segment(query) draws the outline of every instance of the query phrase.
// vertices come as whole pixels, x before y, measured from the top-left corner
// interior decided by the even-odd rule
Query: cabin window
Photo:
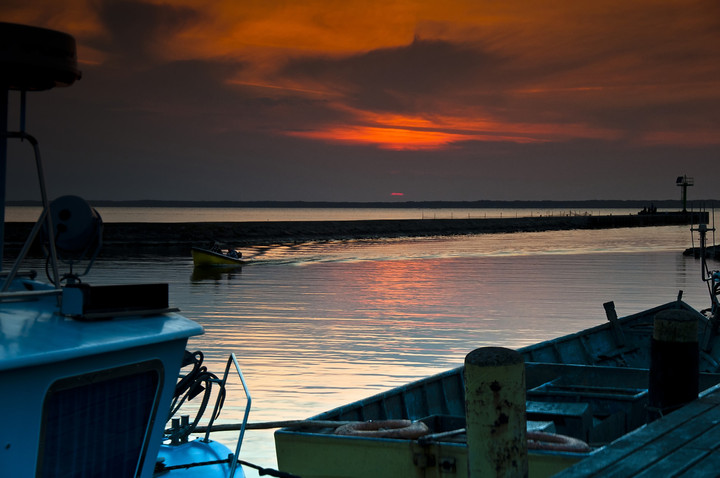
[[[147,438],[157,411],[157,398],[162,387],[163,367],[159,359],[138,364],[61,379],[52,384],[45,398],[37,473],[37,477],[80,477],[91,476],[116,477],[132,477],[139,473],[147,445]]]

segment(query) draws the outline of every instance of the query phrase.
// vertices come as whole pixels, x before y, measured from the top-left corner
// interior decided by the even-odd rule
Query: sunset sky
[[[61,30],[76,37],[82,79],[71,87],[28,95],[27,131],[40,140],[50,196],[73,193],[92,199],[375,201],[480,200],[673,199],[681,195],[674,182],[681,174],[695,177],[690,199],[720,199],[720,3],[715,0],[556,1],[424,0],[267,1],[243,0],[71,0],[57,1],[5,0],[0,7],[0,20]],[[36,199],[29,145],[10,144],[8,199]],[[10,126],[17,129],[17,107],[10,112]]]

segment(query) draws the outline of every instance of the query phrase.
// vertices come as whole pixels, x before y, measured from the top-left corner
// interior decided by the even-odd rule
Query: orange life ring
[[[396,420],[384,420],[359,422],[342,425],[335,430],[336,435],[384,438],[409,439],[416,439],[429,433],[429,429],[423,422],[419,421],[414,422],[410,420],[402,419]]]
[[[527,445],[529,450],[541,450],[560,451],[580,453],[585,453],[591,451],[589,445],[583,441],[569,436],[550,433],[538,432],[533,432],[527,431]]]

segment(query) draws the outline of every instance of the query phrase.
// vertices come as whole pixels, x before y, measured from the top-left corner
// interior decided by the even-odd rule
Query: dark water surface
[[[86,281],[96,284],[131,282],[169,282],[171,304],[204,326],[206,335],[192,339],[189,348],[203,350],[211,369],[220,371],[230,351],[236,353],[253,395],[252,422],[303,418],[461,364],[466,354],[476,348],[489,345],[516,348],[593,326],[606,320],[602,304],[613,299],[620,317],[670,301],[683,289],[685,300],[698,309],[710,306],[698,260],[682,256],[681,251],[690,245],[689,227],[649,228],[507,234],[365,241],[343,241],[257,248],[243,251],[255,262],[236,271],[205,274],[194,271],[190,257],[155,259],[99,260]],[[276,466],[272,431],[248,431],[243,448],[243,459],[269,467]],[[221,419],[229,423],[241,420],[243,408],[243,394],[234,386]],[[232,447],[233,433],[225,433],[219,439]]]

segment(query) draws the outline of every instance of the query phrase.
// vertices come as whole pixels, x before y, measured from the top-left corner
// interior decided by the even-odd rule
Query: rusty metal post
[[[696,399],[699,391],[699,362],[698,321],[690,312],[678,309],[661,311],[654,317],[654,327],[651,345],[651,356],[648,399],[649,397],[648,422],[652,421]]]
[[[487,347],[474,350],[466,356],[464,369],[466,394],[465,401],[468,450],[468,478],[493,477],[528,477],[526,420],[525,415],[526,409],[525,366],[523,356],[516,351],[495,347]]]

